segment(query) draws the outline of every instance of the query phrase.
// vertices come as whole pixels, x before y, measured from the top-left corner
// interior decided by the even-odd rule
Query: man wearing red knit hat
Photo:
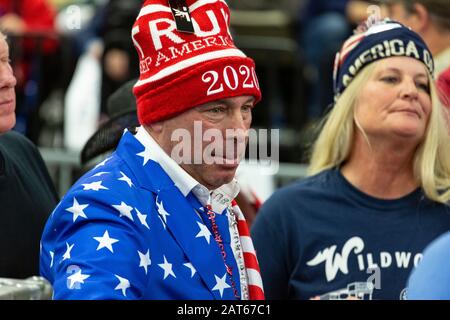
[[[254,62],[235,46],[229,31],[229,10],[224,0],[146,0],[130,33],[140,59],[140,77],[134,88],[140,125],[134,133],[126,130],[116,151],[84,176],[69,190],[48,221],[42,239],[41,274],[53,284],[55,299],[264,299],[264,294],[256,256],[244,217],[233,199],[240,190],[233,176],[243,155],[252,117],[252,109],[261,97]]]

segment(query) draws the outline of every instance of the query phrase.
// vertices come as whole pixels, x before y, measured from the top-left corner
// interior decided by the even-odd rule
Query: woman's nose
[[[402,98],[413,99],[417,99],[418,97],[418,89],[414,80],[412,79],[405,79],[402,84],[401,87],[401,94]]]

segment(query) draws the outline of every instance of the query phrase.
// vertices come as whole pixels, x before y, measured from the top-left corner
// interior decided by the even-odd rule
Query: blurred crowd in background
[[[6,34],[9,45],[11,64],[17,83],[16,125],[13,130],[26,136],[41,150],[44,160],[49,160],[48,151],[56,150],[55,162],[72,170],[69,175],[49,168],[60,197],[86,169],[80,156],[89,139],[97,132],[97,141],[107,141],[113,130],[104,130],[103,126],[122,112],[136,113],[130,85],[139,77],[139,60],[132,41],[131,28],[142,7],[143,0],[0,0],[0,30]],[[252,127],[264,129],[280,129],[279,161],[286,167],[292,164],[292,179],[304,176],[307,171],[298,171],[308,163],[308,151],[320,127],[321,121],[333,104],[333,66],[336,53],[358,25],[372,15],[393,18],[409,26],[421,36],[429,47],[435,59],[437,84],[443,94],[440,100],[450,109],[450,6],[441,4],[447,0],[366,0],[227,0],[231,13],[231,30],[236,46],[249,56],[254,59],[263,97],[258,108],[254,108]],[[251,224],[261,203],[282,184],[267,177],[261,177],[248,166],[236,175],[244,192],[248,189],[251,196],[240,200],[239,204]],[[108,150],[94,145],[92,154]],[[119,127],[119,135],[109,140],[117,142],[123,129]],[[52,198],[53,203],[58,200],[52,189]],[[29,244],[28,238],[24,237],[22,242]],[[422,6],[413,6],[418,1]],[[24,274],[13,274],[15,278]]]
[[[99,61],[101,75],[96,81],[90,80],[93,86],[98,86],[100,97],[97,107],[95,97],[85,100],[78,98],[77,103],[91,103],[98,114],[97,123],[106,119],[105,101],[120,85],[138,76],[138,61],[130,35],[131,27],[140,9],[142,0],[31,0],[11,1],[1,0],[0,5],[0,27],[8,33],[14,70],[19,82],[17,88],[19,99],[17,110],[18,120],[15,130],[25,134],[39,146],[58,147],[72,147],[64,143],[64,111],[67,92],[74,79],[77,64],[84,55],[90,55]],[[232,9],[232,25],[237,44],[256,60],[265,96],[262,106],[256,110],[254,125],[260,127],[290,129],[298,133],[303,126],[318,119],[328,104],[332,102],[332,83],[330,77],[334,55],[341,43],[351,32],[355,24],[366,17],[366,3],[358,1],[326,1],[288,0],[282,1],[230,0],[229,5]],[[79,77],[95,78],[95,67],[91,73]],[[299,140],[292,137],[287,143],[292,143]],[[284,154],[288,158],[293,161],[300,160]],[[79,90],[77,96],[87,96]],[[364,6],[357,9],[359,3]],[[79,106],[80,110],[88,106]],[[77,85],[76,90],[83,89]]]

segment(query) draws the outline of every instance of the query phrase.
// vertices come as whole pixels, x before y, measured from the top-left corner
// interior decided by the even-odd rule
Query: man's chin
[[[211,177],[211,184],[215,186],[215,188],[217,188],[223,185],[231,182],[235,177],[237,166],[236,166],[215,165],[213,169],[213,174],[209,177]]]

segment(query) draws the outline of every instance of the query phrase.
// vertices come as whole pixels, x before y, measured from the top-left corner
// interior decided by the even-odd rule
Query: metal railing
[[[0,300],[47,300],[52,299],[52,295],[53,291],[51,286],[49,282],[44,278],[35,276],[26,279],[22,279],[0,278]]]

